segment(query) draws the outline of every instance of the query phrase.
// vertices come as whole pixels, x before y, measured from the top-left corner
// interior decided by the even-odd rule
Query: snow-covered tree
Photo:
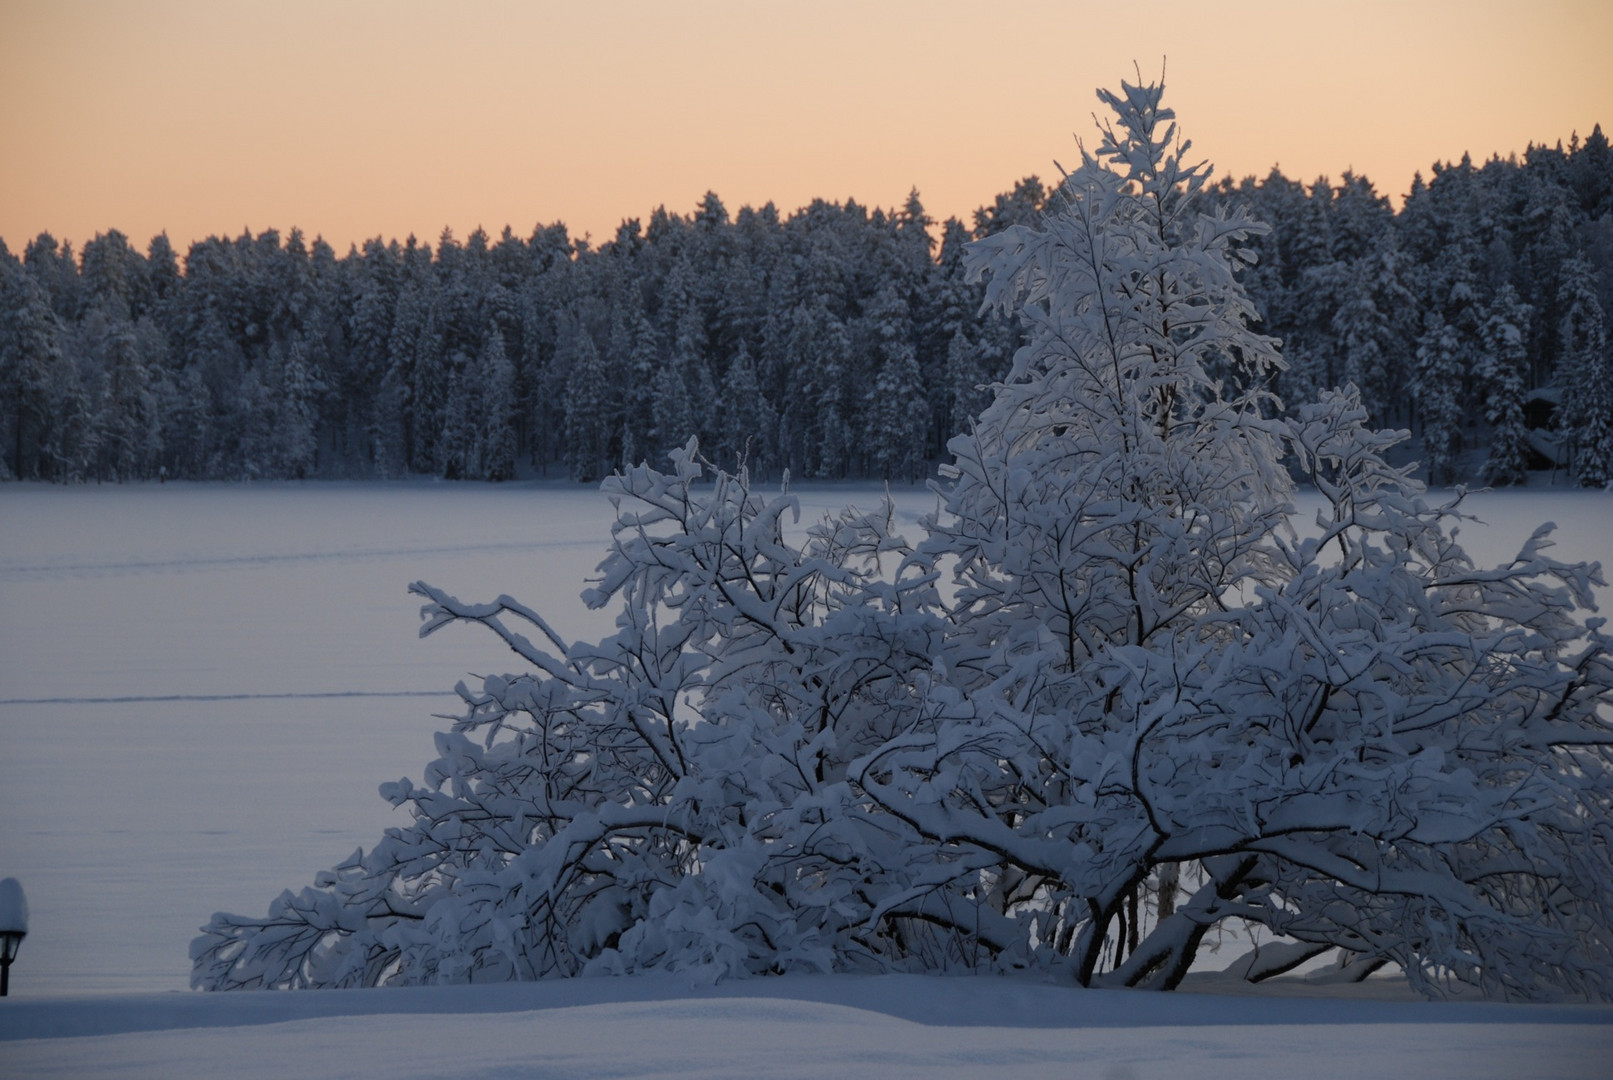
[[[11,475],[25,479],[80,480],[95,450],[90,442],[90,406],[72,357],[63,350],[63,325],[52,305],[51,295],[39,282],[57,280],[54,240],[45,250],[47,235],[29,246],[30,256],[38,256],[27,274],[16,268],[7,256],[0,268],[0,387],[0,432],[6,435],[6,444],[0,451]]]
[[[1466,354],[1460,330],[1443,319],[1436,310],[1426,313],[1424,331],[1416,350],[1416,373],[1412,388],[1419,408],[1422,425],[1422,444],[1429,481],[1435,484],[1452,484],[1458,479],[1459,457],[1462,448],[1461,427],[1466,418],[1461,399],[1461,385]]]
[[[845,324],[829,310],[821,295],[815,303],[797,305],[792,316],[792,326],[788,341],[792,387],[786,403],[786,421],[793,421],[803,440],[802,459],[805,475],[816,478],[841,478],[849,473],[855,453],[853,392],[848,383],[848,368],[852,361],[852,345]]]
[[[479,479],[482,448],[483,421],[479,413],[478,390],[479,374],[475,363],[457,351],[450,356],[444,366],[446,374],[443,406],[441,411],[442,429],[434,443],[436,473],[448,479]]]
[[[151,388],[152,374],[148,353],[156,343],[151,335],[136,327],[126,316],[127,309],[115,292],[97,301],[77,328],[78,346],[92,375],[89,391],[95,453],[94,474],[115,479],[141,478],[154,474],[161,451],[161,427],[156,398]]]
[[[317,412],[315,398],[317,387],[312,376],[304,343],[295,339],[283,351],[273,398],[273,422],[270,463],[276,476],[301,479],[313,474],[317,461]]]
[[[486,430],[481,439],[481,457],[479,475],[489,480],[501,481],[515,478],[518,443],[516,427],[517,405],[515,394],[515,371],[507,356],[503,334],[496,325],[488,329],[478,363],[481,394],[480,399]]]
[[[414,333],[404,342],[397,364],[409,371],[408,422],[411,467],[418,471],[435,472],[445,460],[437,445],[446,427],[445,418],[453,354],[445,351],[443,318],[431,293],[406,290],[399,306],[400,329],[413,329]]]
[[[768,448],[774,444],[776,420],[762,394],[754,361],[745,343],[741,340],[738,353],[729,364],[716,412],[720,432],[719,459],[736,470],[748,468],[760,475],[765,475]]]
[[[1529,321],[1530,312],[1509,284],[1497,292],[1483,332],[1485,348],[1477,374],[1484,389],[1486,421],[1492,425],[1489,455],[1482,474],[1486,483],[1499,486],[1526,483],[1527,477],[1528,444],[1523,412],[1527,351],[1524,337]]]
[[[658,364],[651,387],[651,398],[653,419],[649,435],[652,447],[658,451],[658,459],[680,444],[679,439],[686,441],[694,433],[695,421],[685,379],[674,357],[666,357]]]
[[[1284,938],[1283,958],[1341,949],[1355,972],[1393,961],[1426,993],[1463,982],[1498,997],[1613,996],[1613,663],[1599,622],[1582,618],[1598,568],[1552,560],[1545,527],[1501,568],[1476,568],[1451,536],[1458,505],[1430,506],[1418,484],[1382,458],[1399,433],[1373,433],[1354,391],[1329,392],[1278,421],[1257,386],[1280,361],[1231,269],[1253,221],[1196,212],[1208,169],[1188,163],[1157,85],[1100,94],[1117,118],[1054,195],[1044,222],[994,230],[970,254],[991,305],[1023,319],[1027,343],[971,434],[955,438],[941,505],[915,546],[892,533],[892,511],[843,511],[790,540],[794,498],[757,494],[744,473],[710,475],[692,440],[664,473],[642,466],[604,481],[619,517],[588,603],[618,611],[613,635],[574,643],[513,597],[472,605],[422,583],[424,634],[461,621],[488,627],[527,669],[459,687],[466,708],[422,779],[383,784],[383,795],[412,819],[256,918],[217,914],[192,946],[194,984],[210,988],[413,984],[670,969],[724,976],[803,970],[1039,970],[1086,985],[1175,986],[1216,927],[1251,923]],[[1293,532],[1285,450],[1324,497],[1315,523]],[[1242,966],[1251,979],[1281,969],[1268,955]]]
[[[665,455],[655,447],[657,416],[653,389],[659,356],[656,331],[644,313],[639,284],[624,274],[614,287],[616,297],[612,306],[609,339],[609,365],[622,381],[622,461],[626,467],[641,460],[659,460]],[[667,445],[668,450],[688,437],[685,431]]]
[[[1286,510],[1287,481],[1277,468],[1276,431],[1262,419],[1260,395],[1230,386],[1223,400],[1217,376],[1227,371],[1244,386],[1256,385],[1278,362],[1273,342],[1247,329],[1253,312],[1233,274],[1237,243],[1259,229],[1243,215],[1208,218],[1194,212],[1208,170],[1187,162],[1157,87],[1127,88],[1124,96],[1100,95],[1120,120],[1053,196],[1053,211],[1041,228],[1015,227],[981,241],[970,254],[979,271],[989,272],[987,303],[1021,315],[1029,340],[973,434],[952,443],[957,478],[924,552],[935,568],[953,560],[958,592],[952,620],[976,657],[948,670],[969,696],[968,723],[983,750],[1008,764],[986,780],[955,744],[958,732],[908,742],[870,793],[895,814],[922,797],[926,771],[964,768],[971,797],[946,816],[978,839],[1003,829],[1039,844],[1051,820],[1079,821],[1083,774],[1091,783],[1089,799],[1105,786],[1101,775],[1124,761],[1114,753],[1141,733],[1112,714],[1120,688],[1117,654],[1163,645],[1221,606],[1223,595],[1260,583],[1269,564],[1257,544]],[[993,869],[996,907],[1043,906],[1037,934],[1051,934],[1081,982],[1093,981],[1103,955],[1118,960],[1134,941],[1142,891],[1173,911],[1179,860],[1119,852],[1115,836],[1089,839],[1079,826],[1065,838],[1096,856],[1078,875],[1064,868],[1055,887],[1043,869],[1011,859]],[[1197,940],[1191,939],[1143,973],[1172,983]],[[942,851],[952,838],[926,823],[917,826]],[[1095,798],[1090,810],[1108,816],[1116,810]]]
[[[1386,248],[1373,250],[1350,263],[1343,287],[1343,294],[1331,322],[1334,348],[1338,353],[1339,385],[1350,384],[1356,386],[1374,419],[1381,420],[1394,396],[1398,363],[1403,359],[1393,318],[1394,305],[1411,303],[1409,294],[1394,295],[1394,250]]]
[[[882,479],[914,481],[923,462],[929,408],[922,376],[912,341],[911,321],[905,299],[889,285],[876,294],[865,315],[871,377],[865,386],[861,413],[865,419],[864,441],[871,474]]]
[[[984,370],[983,351],[969,337],[963,328],[959,326],[949,342],[946,355],[946,375],[951,415],[960,418],[971,418],[977,415],[991,399],[991,375]]]
[[[566,365],[566,394],[565,433],[568,464],[575,479],[596,482],[612,470],[611,438],[616,429],[613,389],[609,384],[605,365],[587,328],[575,319],[568,319],[557,354],[558,361]]]
[[[1417,346],[1414,378],[1411,388],[1419,409],[1427,475],[1433,484],[1452,484],[1460,478],[1459,456],[1464,446],[1462,429],[1470,419],[1467,398],[1467,384],[1477,372],[1486,349],[1482,331],[1488,316],[1481,303],[1472,264],[1472,237],[1466,229],[1460,229],[1445,259],[1432,274],[1432,299],[1425,309],[1423,334]]]
[[[1604,488],[1613,478],[1613,353],[1610,349],[1604,313],[1595,291],[1592,269],[1584,259],[1574,258],[1566,261],[1558,301],[1562,313],[1559,331],[1562,354],[1559,360],[1560,379],[1566,391],[1559,422],[1572,447],[1574,468],[1581,486]]]

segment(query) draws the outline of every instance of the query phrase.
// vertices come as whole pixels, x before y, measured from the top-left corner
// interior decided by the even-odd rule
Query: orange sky
[[[364,237],[516,229],[559,220],[602,241],[624,217],[646,217],[657,204],[685,213],[711,188],[733,209],[772,200],[787,212],[818,196],[893,207],[916,185],[932,217],[964,216],[1021,177],[1076,158],[1070,134],[1092,132],[1093,89],[1168,63],[1168,96],[1198,150],[1227,175],[1264,174],[1273,163],[1302,180],[1353,168],[1396,197],[1434,160],[1512,152],[1613,123],[1613,3],[1608,0],[1305,3],[1065,2],[614,2],[570,3],[386,0],[0,0],[0,234],[15,253],[42,229],[75,242],[116,227],[140,245],[164,229],[181,251],[199,236],[298,226],[343,250]]]

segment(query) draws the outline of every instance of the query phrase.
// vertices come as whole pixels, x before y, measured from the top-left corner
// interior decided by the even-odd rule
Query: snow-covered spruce
[[[793,498],[757,494],[745,475],[709,474],[692,441],[664,473],[642,466],[604,481],[619,516],[590,604],[617,608],[617,633],[597,642],[568,642],[514,598],[470,605],[421,583],[427,633],[461,620],[497,633],[528,669],[459,688],[467,707],[423,779],[382,786],[414,819],[254,919],[218,914],[192,946],[195,985],[210,988],[420,984],[673,969],[719,976],[789,971],[1042,970],[1088,985],[1174,987],[1218,924],[1255,923],[1286,942],[1241,966],[1254,979],[1336,946],[1351,977],[1393,961],[1429,994],[1462,982],[1496,997],[1613,997],[1613,665],[1600,620],[1584,618],[1600,568],[1551,560],[1544,527],[1507,566],[1475,568],[1454,540],[1459,505],[1436,506],[1382,455],[1400,436],[1369,431],[1357,394],[1347,388],[1274,421],[1255,387],[1280,361],[1273,342],[1248,329],[1252,312],[1232,268],[1252,221],[1195,212],[1208,169],[1187,163],[1157,85],[1101,94],[1118,119],[1064,183],[1042,225],[1005,228],[972,249],[991,304],[1024,320],[1028,343],[970,435],[956,439],[940,508],[915,546],[893,534],[890,511],[845,512],[788,541]],[[1293,533],[1287,457],[1326,496],[1314,532]]]

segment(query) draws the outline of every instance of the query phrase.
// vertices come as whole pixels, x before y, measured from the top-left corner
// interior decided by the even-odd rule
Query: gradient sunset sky
[[[773,200],[786,213],[817,197],[896,207],[915,186],[932,217],[964,216],[1031,172],[1047,178],[1077,157],[1071,135],[1091,136],[1096,87],[1156,74],[1167,57],[1167,94],[1196,150],[1225,175],[1265,174],[1273,165],[1304,181],[1354,168],[1397,199],[1432,161],[1512,153],[1613,123],[1613,0],[1310,3],[930,2],[415,2],[408,0],[0,0],[0,234],[15,254],[44,229],[75,244],[115,227],[140,247],[164,229],[180,252],[201,236],[297,226],[338,248],[374,235],[435,239],[446,224],[462,238],[480,224],[491,233],[558,221],[601,242],[627,217],[646,218],[657,205],[686,214],[709,188],[732,210]]]

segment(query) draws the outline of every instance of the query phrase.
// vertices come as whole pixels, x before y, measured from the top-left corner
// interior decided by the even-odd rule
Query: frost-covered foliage
[[[1207,169],[1187,163],[1157,85],[1101,94],[1118,119],[1056,193],[1045,222],[997,229],[969,255],[993,308],[1022,318],[1027,343],[971,434],[954,439],[940,506],[914,545],[893,534],[890,511],[846,511],[789,540],[796,501],[707,468],[691,441],[665,473],[641,466],[605,480],[619,517],[589,603],[617,609],[616,633],[598,642],[569,642],[514,598],[472,605],[421,583],[427,634],[457,621],[484,624],[521,657],[527,671],[460,688],[466,707],[419,786],[404,779],[381,789],[413,819],[256,918],[218,914],[192,946],[195,985],[211,988],[416,984],[667,970],[717,977],[788,971],[1041,970],[1085,984],[1173,988],[1217,927],[1257,925],[1282,941],[1241,966],[1255,980],[1337,947],[1344,978],[1395,962],[1427,993],[1461,982],[1498,997],[1613,996],[1613,668],[1600,621],[1583,618],[1599,568],[1553,561],[1544,527],[1507,566],[1476,568],[1455,541],[1458,505],[1436,506],[1382,455],[1401,436],[1371,431],[1355,391],[1331,392],[1275,421],[1256,387],[1281,362],[1271,341],[1247,328],[1253,313],[1231,267],[1253,221],[1196,212]],[[1326,497],[1313,530],[1291,531],[1287,457]]]

